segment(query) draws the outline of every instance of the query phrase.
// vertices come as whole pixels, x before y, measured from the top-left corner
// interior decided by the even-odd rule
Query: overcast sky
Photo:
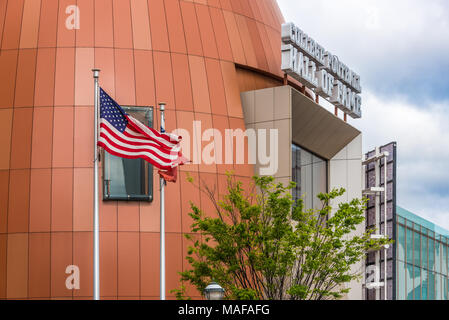
[[[364,136],[364,152],[393,141],[398,142],[398,169],[397,204],[449,230],[449,1],[445,0],[316,0],[312,1],[292,0],[277,0],[286,20],[294,23],[361,76],[362,80],[363,116],[362,120],[350,120],[351,124],[360,129]]]

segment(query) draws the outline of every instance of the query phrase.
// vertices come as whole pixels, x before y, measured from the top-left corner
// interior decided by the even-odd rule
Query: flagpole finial
[[[161,111],[165,111],[165,109],[166,103],[162,102],[160,104],[159,102],[160,109]]]
[[[101,70],[99,69],[92,69],[93,75],[93,77],[97,79],[99,78],[99,74]]]

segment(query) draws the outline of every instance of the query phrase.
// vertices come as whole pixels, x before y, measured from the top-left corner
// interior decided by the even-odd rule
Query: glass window
[[[405,229],[403,226],[399,225],[398,224],[397,233],[397,245],[398,259],[402,261],[405,261]]]
[[[435,300],[435,276],[434,272],[429,272],[429,300]]]
[[[435,244],[435,269],[437,273],[441,273],[441,243],[438,241],[436,241]]]
[[[414,269],[414,300],[421,300],[421,270],[420,268],[415,266]]]
[[[442,277],[443,281],[443,287],[444,285],[443,292],[443,300],[449,300],[449,286],[448,288],[449,282],[448,284],[449,280],[449,279],[445,277]]]
[[[405,280],[406,272],[405,265],[403,262],[399,261],[397,263],[397,299],[400,300],[405,300],[406,296],[406,291]]]
[[[429,255],[429,270],[434,271],[435,271],[435,243],[434,239],[430,238],[429,241],[429,251],[428,249]]]
[[[153,195],[153,166],[147,162],[141,159],[127,159],[114,156],[104,151],[103,182],[103,200],[127,200],[152,201]],[[133,107],[123,107],[124,110],[138,120],[152,128],[153,116],[153,112],[152,108]]]
[[[437,274],[436,275],[436,285],[435,283],[436,291],[436,300],[442,300],[442,279],[441,275]]]
[[[294,199],[296,200],[302,198],[306,209],[317,208],[317,209],[321,208],[321,203],[317,198],[318,193],[327,193],[327,161],[318,157],[296,145],[292,144],[292,179],[297,185],[295,189],[292,193]]]
[[[421,269],[421,282],[422,280],[421,296],[422,300],[428,300],[428,287],[429,283],[428,278],[428,271],[424,269]]]
[[[402,217],[398,215],[397,218],[397,222],[403,224],[405,224],[405,219]]]
[[[421,245],[422,263],[422,267],[426,269],[428,269],[428,239],[426,236],[422,236],[421,239]]]
[[[414,268],[412,265],[408,264],[407,263],[406,270],[406,292],[407,300],[413,300],[414,298],[413,293],[414,295],[414,284],[413,280],[414,272]]]
[[[412,230],[407,228],[406,231],[406,259],[408,263],[412,264],[413,262],[413,232]]]
[[[420,259],[421,247],[421,236],[419,233],[415,232],[413,232],[414,242],[414,264],[415,266],[419,266],[421,265],[420,263],[421,257]]]

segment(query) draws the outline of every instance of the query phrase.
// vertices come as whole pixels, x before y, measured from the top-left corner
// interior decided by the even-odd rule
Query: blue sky
[[[411,0],[316,0],[312,1],[292,0],[277,0],[287,21],[292,21],[328,50],[337,55],[346,64],[362,76],[363,119],[359,120],[349,120],[351,124],[362,130],[364,137],[364,151],[394,141],[398,141],[398,204],[407,209],[449,230],[449,0],[429,0],[425,1]]]

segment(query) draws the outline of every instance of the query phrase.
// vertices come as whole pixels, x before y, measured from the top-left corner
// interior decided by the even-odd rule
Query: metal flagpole
[[[165,285],[165,180],[161,176],[160,181],[160,300],[166,300]],[[159,103],[161,115],[161,131],[165,133],[165,103]]]
[[[94,225],[93,236],[94,240],[93,245],[93,291],[93,300],[100,300],[100,276],[99,237],[99,213],[98,190],[98,165],[99,161],[98,156],[98,149],[97,145],[98,139],[98,127],[99,105],[99,77],[100,69],[93,69],[93,75],[95,84],[94,121],[94,210],[93,227]]]

